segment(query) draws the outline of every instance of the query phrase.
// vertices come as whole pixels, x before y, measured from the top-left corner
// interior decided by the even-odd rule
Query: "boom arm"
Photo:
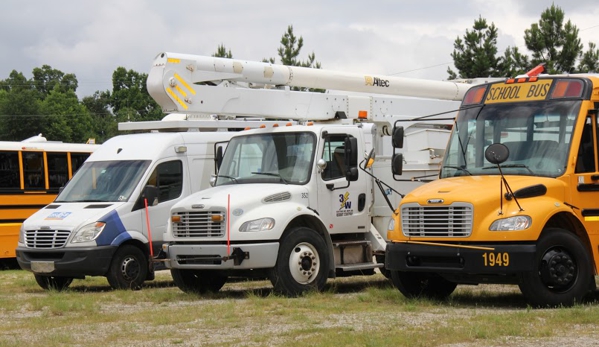
[[[148,93],[162,106],[164,112],[202,113],[209,114],[268,115],[282,118],[322,120],[333,119],[338,111],[345,111],[352,101],[344,96],[316,93],[295,93],[280,88],[284,86],[322,89],[413,97],[419,97],[442,100],[460,100],[471,85],[463,83],[414,79],[388,76],[376,76],[308,68],[222,58],[172,53],[161,53],[156,58],[147,80]],[[231,88],[225,93],[222,87]]]

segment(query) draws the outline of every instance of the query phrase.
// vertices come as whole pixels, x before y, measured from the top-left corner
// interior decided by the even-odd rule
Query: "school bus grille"
[[[401,211],[401,225],[404,236],[411,237],[467,237],[471,235],[473,220],[473,208],[471,204],[463,203],[456,203],[444,206],[423,206],[416,203],[409,203],[402,206]]]
[[[225,230],[225,225],[224,221],[214,221],[213,216],[222,216],[223,213],[219,211],[204,211],[200,212],[180,212],[173,214],[180,217],[180,222],[176,223],[172,223],[173,229],[173,236],[182,238],[189,237],[223,237]]]
[[[59,248],[64,247],[70,234],[70,230],[51,230],[44,229],[40,230],[25,230],[25,243],[27,247],[31,248],[44,249],[48,249]]]

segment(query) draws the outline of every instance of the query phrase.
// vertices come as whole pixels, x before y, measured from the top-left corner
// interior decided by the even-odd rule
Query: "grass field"
[[[453,346],[599,346],[599,302],[593,297],[587,303],[566,309],[529,309],[515,286],[460,286],[448,301],[407,300],[381,275],[329,280],[326,291],[292,299],[274,295],[269,282],[262,281],[227,283],[220,293],[203,296],[185,294],[173,285],[168,271],[159,271],[156,281],[148,282],[141,291],[112,291],[104,278],[76,279],[66,292],[44,291],[38,287],[31,273],[18,270],[0,271],[0,346],[292,346]]]

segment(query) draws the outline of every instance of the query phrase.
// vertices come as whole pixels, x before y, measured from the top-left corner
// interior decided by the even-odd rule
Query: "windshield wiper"
[[[464,172],[468,174],[468,175],[472,175],[465,167],[455,166],[448,165],[444,165],[443,168],[449,168],[459,170]]]
[[[286,184],[289,184],[289,182],[283,178],[280,174],[276,173],[264,172],[251,172],[251,174],[262,175],[277,177]]]
[[[523,164],[509,164],[505,165],[498,165],[502,168],[524,168],[529,171],[529,173],[533,175],[535,174],[527,165]],[[491,167],[484,167],[481,169],[497,169],[497,166],[493,166]]]

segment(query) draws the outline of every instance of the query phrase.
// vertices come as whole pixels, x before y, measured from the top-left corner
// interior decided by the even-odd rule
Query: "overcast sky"
[[[363,73],[443,80],[447,78],[447,67],[452,65],[451,53],[455,39],[465,33],[480,15],[499,29],[498,46],[501,55],[507,46],[516,46],[528,54],[523,42],[524,30],[539,21],[541,13],[553,3],[564,10],[566,18],[579,28],[581,38],[586,50],[589,40],[599,44],[599,9],[596,0],[468,0],[460,1],[442,0],[396,1],[318,0],[280,1],[262,0],[99,0],[95,1],[67,0],[2,0],[0,16],[0,79],[6,79],[13,69],[30,78],[32,70],[45,64],[67,73],[75,73],[79,83],[78,96],[88,96],[99,90],[111,90],[111,73],[119,66],[148,74],[154,56],[163,51],[211,56],[221,43],[238,59],[259,61],[265,58],[276,57],[281,38],[289,25],[293,25],[294,33],[305,40],[300,59],[305,60],[312,51],[324,69]]]

